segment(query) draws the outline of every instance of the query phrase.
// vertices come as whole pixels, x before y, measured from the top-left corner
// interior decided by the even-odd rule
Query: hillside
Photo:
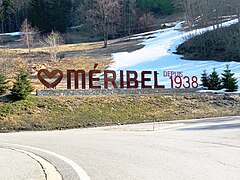
[[[149,70],[157,70],[161,79],[161,83],[165,85],[168,89],[170,86],[170,82],[169,77],[164,77],[164,72],[172,71],[175,72],[182,72],[184,76],[197,76],[200,84],[201,84],[200,78],[204,70],[211,73],[214,67],[220,75],[225,68],[228,63],[238,81],[239,86],[240,84],[240,62],[232,62],[231,59],[225,59],[226,62],[214,61],[210,59],[199,59],[184,60],[182,56],[175,53],[178,46],[186,41],[190,37],[194,37],[205,32],[211,31],[213,30],[213,26],[206,27],[188,31],[182,31],[184,22],[178,22],[174,27],[141,34],[134,36],[133,39],[143,39],[142,45],[144,45],[144,48],[131,52],[122,52],[113,54],[113,59],[115,63],[112,66],[112,68],[119,69],[134,69],[138,71]],[[228,27],[238,22],[238,19],[235,19],[226,21],[221,25],[224,27]],[[239,49],[239,46],[234,47]]]
[[[226,62],[233,61],[240,62],[240,23],[239,23],[224,28],[218,29],[204,33],[195,37],[191,38],[182,44],[178,46],[177,50],[177,54],[183,55],[185,59],[194,60],[207,60],[228,61]]]

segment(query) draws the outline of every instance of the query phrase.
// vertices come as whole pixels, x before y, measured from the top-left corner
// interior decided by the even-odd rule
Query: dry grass
[[[171,95],[166,95],[157,94],[153,95],[122,95],[100,96],[59,97],[46,98],[42,97],[31,97],[27,100],[15,102],[0,102],[0,131],[4,132],[8,131],[29,130],[41,130],[62,129],[84,127],[89,127],[102,126],[116,124],[123,124],[136,123],[171,120],[210,117],[228,116],[235,115],[240,115],[240,100],[239,95],[234,96],[214,95],[191,94]]]
[[[36,79],[36,73],[41,69],[59,69],[64,72],[68,69],[82,69],[86,71],[86,72],[93,68],[94,64],[98,63],[98,69],[103,70],[107,68],[112,62],[112,58],[109,56],[99,56],[83,55],[82,52],[99,48],[103,45],[100,41],[95,43],[84,43],[78,44],[60,45],[58,50],[59,54],[65,54],[65,56],[60,59],[56,62],[50,62],[50,56],[49,51],[47,47],[39,48],[34,48],[30,54],[28,54],[28,50],[23,48],[12,49],[0,48],[0,59],[5,58],[6,61],[12,62],[12,66],[8,68],[7,76],[10,81],[12,81],[19,69],[26,69],[30,72],[32,81],[35,88],[39,88],[39,83]],[[71,52],[71,56],[67,55]],[[1,62],[0,65],[1,67]]]
[[[101,42],[98,42],[94,43],[87,43],[71,44],[61,45],[59,46],[59,50],[60,54],[62,52],[76,51],[80,51],[91,50],[96,48],[100,48],[102,47],[102,43]],[[10,49],[12,48],[8,49],[8,50],[11,55],[15,55],[24,54],[28,53],[28,49],[24,48],[16,48]],[[39,47],[38,48],[34,48],[30,51],[37,53],[36,52],[42,53],[40,52],[48,52],[48,47]],[[0,54],[6,50],[6,48],[1,48],[0,50]]]
[[[101,70],[105,70],[112,62],[112,58],[110,57],[99,57],[97,58],[89,56],[84,56],[84,55],[80,57],[69,57],[65,58],[65,59],[55,66],[58,69],[62,69],[60,70],[65,71],[68,69],[73,69],[77,70],[78,69],[82,69],[86,71],[87,72],[90,70],[92,70],[95,64],[96,64],[97,62],[98,66],[97,68]]]

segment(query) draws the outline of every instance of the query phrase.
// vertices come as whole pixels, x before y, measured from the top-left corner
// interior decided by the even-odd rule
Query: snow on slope
[[[133,38],[144,38],[145,40],[141,44],[145,45],[143,48],[130,53],[126,52],[123,52],[112,54],[115,62],[111,67],[111,69],[120,70],[134,70],[139,71],[145,70],[158,71],[161,84],[165,84],[168,89],[170,86],[170,81],[168,77],[163,77],[163,72],[166,71],[183,72],[184,75],[189,76],[198,76],[200,84],[200,78],[203,70],[207,70],[208,74],[212,72],[213,68],[216,68],[216,70],[220,75],[223,71],[228,63],[231,69],[235,73],[235,77],[238,78],[240,88],[240,63],[236,62],[230,62],[204,61],[198,61],[182,60],[180,55],[172,54],[176,51],[176,47],[185,41],[186,37],[194,35],[208,31],[213,30],[213,26],[192,31],[188,32],[181,32],[177,30],[181,28],[181,22],[174,27],[162,30],[153,31],[150,36],[149,33],[139,34]],[[238,22],[238,20],[237,19],[226,22],[222,26],[229,26]],[[147,39],[149,36],[156,38]]]
[[[0,34],[0,36],[21,36],[22,34],[22,32],[13,32],[11,33],[4,33]]]

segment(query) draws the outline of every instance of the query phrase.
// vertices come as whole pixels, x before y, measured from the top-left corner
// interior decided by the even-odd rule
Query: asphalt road
[[[61,174],[64,179],[78,179],[82,177],[86,179],[89,177],[94,180],[118,180],[135,180],[158,179],[171,180],[175,179],[188,180],[198,179],[221,180],[240,180],[240,117],[227,117],[223,118],[219,118],[196,120],[167,122],[163,123],[155,123],[153,132],[153,124],[145,124],[87,129],[79,129],[62,131],[40,132],[25,132],[5,134],[0,134],[0,147],[12,147],[22,149],[37,154],[53,164]]]

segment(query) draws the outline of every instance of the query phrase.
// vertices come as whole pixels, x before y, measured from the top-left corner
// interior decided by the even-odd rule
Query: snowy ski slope
[[[140,38],[145,38],[144,42],[140,44],[146,45],[143,48],[130,53],[126,52],[122,52],[113,54],[112,55],[115,61],[111,68],[117,70],[133,70],[140,71],[145,70],[158,71],[161,84],[165,84],[168,89],[170,86],[170,82],[169,77],[164,77],[162,72],[167,71],[182,72],[186,76],[196,76],[200,79],[203,70],[207,70],[208,74],[212,72],[213,68],[216,68],[216,70],[220,75],[223,71],[228,63],[231,69],[235,73],[235,77],[238,78],[240,88],[240,63],[236,62],[230,62],[204,61],[198,61],[182,60],[180,56],[172,53],[176,51],[176,47],[185,41],[187,37],[208,31],[213,30],[213,26],[188,32],[181,32],[177,29],[180,29],[182,22],[179,22],[175,27],[141,34],[134,36],[135,39]],[[238,22],[238,20],[237,19],[226,22],[222,26],[229,26]],[[151,36],[155,38],[147,38]],[[149,33],[153,33],[150,36]]]

